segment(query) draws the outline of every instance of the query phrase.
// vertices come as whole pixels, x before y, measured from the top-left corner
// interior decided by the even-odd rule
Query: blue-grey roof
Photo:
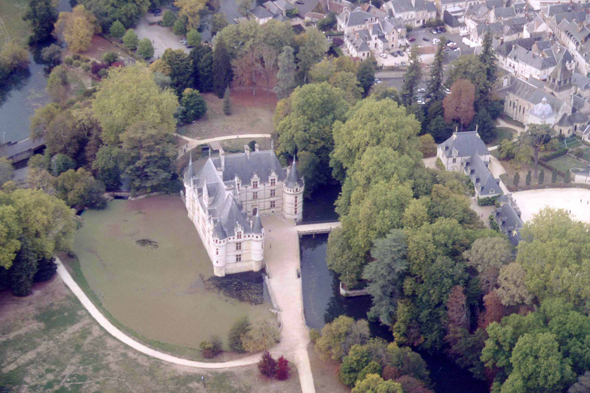
[[[496,180],[491,173],[486,165],[478,154],[476,154],[465,161],[465,169],[480,196],[486,197],[504,194],[499,184],[499,180]]]
[[[505,19],[512,18],[516,16],[516,13],[513,7],[499,7],[494,9],[494,15],[496,19],[501,19],[499,18]]]
[[[258,19],[271,18],[273,17],[273,14],[267,10],[267,9],[261,6],[257,6],[257,7],[250,11],[250,13]]]
[[[258,213],[257,214],[255,218],[252,230],[253,233],[262,233],[263,226],[262,225],[261,219]]]
[[[497,91],[500,96],[504,92],[504,96],[509,92],[529,103],[535,105],[541,102],[544,97],[552,108],[555,113],[559,112],[564,102],[552,95],[547,93],[531,84],[518,78],[511,77],[511,84],[508,86]]]
[[[505,196],[498,199],[501,203],[501,207],[496,209],[495,214],[495,220],[498,225],[501,232],[507,235],[513,245],[518,245],[521,238],[520,231],[523,226],[523,222],[520,217],[520,212],[510,196]]]
[[[574,72],[572,75],[572,84],[573,84],[579,88],[585,90],[590,89],[590,78],[581,74]]]
[[[283,181],[287,175],[282,167],[273,150],[266,150],[256,152],[232,154],[225,156],[225,162],[222,177],[223,181],[233,181],[236,175],[242,184],[249,185],[252,177],[256,174],[263,184],[269,181],[269,176],[274,172],[277,177],[277,181]],[[221,168],[221,162],[220,158],[213,158],[213,162],[216,168]]]
[[[294,188],[297,186],[301,187],[302,185],[303,187],[303,180],[300,176],[296,167],[296,158],[294,158],[291,170],[289,172],[287,179],[285,183],[286,187],[290,188]]]
[[[459,132],[455,133],[447,140],[439,145],[446,157],[473,157],[476,153],[480,155],[488,155],[490,154],[485,144],[481,139],[476,131],[471,131],[469,132]]]

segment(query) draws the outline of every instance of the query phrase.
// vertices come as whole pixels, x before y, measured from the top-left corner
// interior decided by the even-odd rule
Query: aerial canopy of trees
[[[302,162],[298,168],[300,172],[306,179],[306,188],[311,192],[317,185],[326,184],[331,180],[329,164],[330,160],[330,154],[334,146],[332,128],[335,121],[344,121],[348,108],[348,104],[344,99],[342,91],[326,83],[320,84],[310,84],[297,88],[287,100],[290,110],[288,114],[280,119],[277,128],[279,138],[278,153],[287,157],[297,155]],[[276,110],[275,121],[281,116],[280,109]]]
[[[547,208],[541,211],[525,224],[521,232],[522,236],[516,260],[526,273],[525,280],[526,288],[535,296],[542,300],[548,297],[560,296],[575,304],[582,304],[590,295],[590,278],[587,273],[590,262],[590,226],[585,223],[572,219],[565,210],[555,210]]]
[[[108,30],[116,20],[123,24],[125,28],[129,28],[138,22],[141,17],[147,12],[151,4],[150,0],[79,0],[77,4],[82,4],[97,17],[99,23],[104,31]]]
[[[31,22],[32,34],[28,39],[28,44],[32,46],[48,41],[51,37],[56,22],[58,18],[58,13],[51,0],[33,0],[29,2],[27,11],[23,17],[23,20]]]
[[[209,0],[175,0],[173,4],[180,9],[180,15],[187,18],[188,26],[192,29],[196,29],[200,27],[201,21],[201,14],[205,11],[208,1]]]
[[[109,76],[103,80],[93,102],[93,111],[103,131],[102,138],[106,143],[115,144],[120,143],[120,136],[129,126],[138,122],[144,121],[156,127],[160,127],[171,135],[174,131],[176,123],[174,115],[178,106],[178,100],[172,91],[168,90],[162,91],[156,84],[150,71],[144,65],[136,65],[127,67],[114,69],[109,72]]]
[[[17,189],[13,191],[7,190],[0,191],[0,218],[0,269],[7,270],[8,275],[0,275],[8,278],[8,284],[16,296],[25,296],[30,294],[35,274],[38,270],[42,259],[53,259],[53,253],[57,251],[69,251],[73,245],[75,226],[74,212],[68,208],[64,202],[40,190],[24,189]]]
[[[63,12],[59,14],[59,18],[55,26],[57,34],[63,34],[65,40],[70,50],[76,52],[84,52],[89,48],[93,35],[102,32],[101,27],[93,13],[87,10],[84,5],[80,4],[73,8],[71,12]]]

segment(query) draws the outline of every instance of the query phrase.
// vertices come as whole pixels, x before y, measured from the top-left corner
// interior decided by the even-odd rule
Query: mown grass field
[[[24,21],[22,18],[25,13],[28,4],[28,0],[0,0],[0,49],[5,42],[14,39],[21,43],[25,43],[30,31],[28,22]]]
[[[204,281],[214,274],[212,266],[195,228],[188,218],[183,202],[178,196],[159,196],[135,201],[112,201],[104,211],[86,211],[83,215],[84,225],[77,233],[74,249],[83,279],[76,278],[78,282],[85,281],[93,296],[114,320],[134,332],[135,336],[147,339],[147,344],[163,350],[198,359],[200,355],[199,342],[217,334],[225,343],[230,326],[241,316],[248,315],[252,321],[259,319],[275,320],[270,303],[259,305],[250,305],[227,297],[215,290],[207,289]],[[137,240],[148,240],[155,243],[148,247],[137,244]]]
[[[256,365],[220,371],[211,371],[175,366],[152,359],[131,349],[106,333],[86,311],[65,286],[59,277],[55,277],[52,281],[35,286],[33,295],[23,298],[14,297],[6,291],[0,293],[0,390],[13,392],[131,392],[252,393],[295,393],[301,391],[296,370],[287,382],[260,380]],[[201,382],[202,375],[205,383]]]
[[[573,168],[585,168],[587,165],[580,161],[566,155],[553,159],[546,163],[550,165],[560,171],[564,172],[564,173],[568,171]]]

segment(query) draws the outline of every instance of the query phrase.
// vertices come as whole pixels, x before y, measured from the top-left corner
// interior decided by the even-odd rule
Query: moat
[[[300,240],[300,250],[304,313],[308,327],[321,330],[325,324],[331,322],[340,315],[345,315],[358,319],[367,319],[367,313],[371,306],[371,296],[366,296],[347,298],[340,295],[339,290],[339,282],[335,273],[329,270],[326,263],[326,257],[328,234],[302,236]],[[440,393],[489,393],[488,385],[483,381],[475,379],[467,370],[463,370],[442,354],[432,355],[424,352],[420,352],[429,369],[435,392]],[[339,188],[325,187],[314,192],[313,198],[306,200],[304,210],[304,222],[323,221],[332,219],[337,220],[337,216],[334,211],[333,204],[339,192]],[[376,322],[369,322],[371,334],[389,341],[393,341],[393,337],[388,327]],[[315,203],[321,199],[322,203]]]

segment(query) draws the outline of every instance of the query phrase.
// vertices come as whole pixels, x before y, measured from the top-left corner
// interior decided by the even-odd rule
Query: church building
[[[257,143],[253,152],[246,145],[244,153],[226,155],[222,148],[219,157],[215,158],[210,157],[198,173],[193,170],[192,156],[184,176],[185,191],[183,196],[189,217],[195,226],[212,262],[215,276],[251,271],[260,271],[264,265],[264,244],[265,234],[260,215],[280,214],[287,219],[297,221],[302,220],[304,180],[298,173],[295,160],[290,170],[282,167],[273,150],[260,151]]]

